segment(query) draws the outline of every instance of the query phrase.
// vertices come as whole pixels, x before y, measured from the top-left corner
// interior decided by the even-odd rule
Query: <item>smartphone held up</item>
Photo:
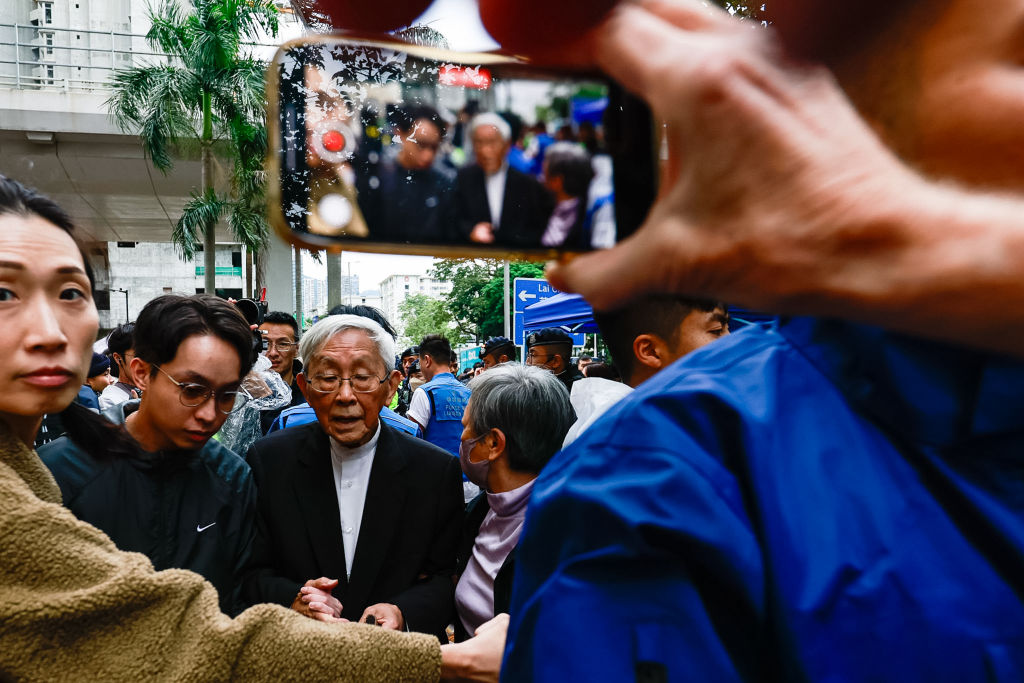
[[[611,246],[638,228],[655,193],[655,175],[651,119],[646,107],[599,74],[549,70],[504,53],[458,53],[434,46],[445,41],[423,26],[399,32],[399,37],[432,45],[323,36],[286,43],[270,66],[270,178],[273,195],[272,222],[285,238],[312,248],[449,255],[546,258],[561,252],[581,252]]]

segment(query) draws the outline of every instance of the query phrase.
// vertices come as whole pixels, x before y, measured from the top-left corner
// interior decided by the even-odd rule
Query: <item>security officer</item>
[[[488,339],[480,350],[479,355],[480,359],[483,363],[483,368],[485,371],[497,365],[502,363],[516,360],[516,351],[514,343],[506,337],[499,336]]]
[[[526,364],[544,367],[557,376],[571,393],[572,386],[574,382],[584,377],[571,361],[572,340],[566,332],[559,328],[551,328],[544,329],[529,334],[526,339]]]
[[[426,335],[419,346],[420,369],[427,382],[414,392],[406,416],[419,424],[423,430],[425,439],[457,457],[463,429],[461,421],[471,391],[456,379],[451,370],[453,355],[450,344],[446,338],[440,335]]]

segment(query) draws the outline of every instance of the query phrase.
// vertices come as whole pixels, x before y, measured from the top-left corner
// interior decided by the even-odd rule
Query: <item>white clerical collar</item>
[[[340,460],[349,461],[357,460],[374,454],[376,449],[381,429],[380,421],[378,421],[377,429],[372,438],[364,444],[354,447],[349,447],[342,444],[332,437],[330,439],[332,456]]]

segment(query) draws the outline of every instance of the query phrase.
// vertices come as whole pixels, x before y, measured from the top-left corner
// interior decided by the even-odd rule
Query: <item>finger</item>
[[[666,87],[667,84],[686,84],[694,70],[713,60],[708,57],[721,49],[721,39],[707,34],[686,31],[635,5],[625,4],[614,12],[612,18],[601,27],[597,36],[599,48],[596,54],[598,63],[611,77],[633,92],[644,97],[657,109],[661,99],[669,97],[679,106],[686,106],[686,102],[679,102],[680,94],[677,87]],[[680,60],[680,55],[687,55],[686,60]]]
[[[310,615],[313,619],[327,623],[337,623],[343,621],[337,618],[332,615],[318,612],[317,612]]]
[[[682,29],[689,31],[732,30],[734,26],[739,26],[738,22],[722,9],[709,3],[690,0],[643,0],[638,4],[644,9]]]
[[[321,577],[306,584],[327,591],[329,591],[336,587],[339,583],[338,579],[333,579],[325,577]]]
[[[688,249],[687,231],[671,218],[649,219],[636,233],[612,248],[583,255],[566,262],[548,264],[545,275],[553,287],[561,291],[580,293],[595,310],[611,310],[633,297],[656,290],[684,294],[689,293],[678,289],[679,283],[670,275],[674,272],[685,272]],[[664,221],[673,221],[671,229],[664,229]]]
[[[330,614],[334,615],[334,612],[329,606],[322,602],[312,602],[308,604],[309,611],[313,612],[317,612]]]

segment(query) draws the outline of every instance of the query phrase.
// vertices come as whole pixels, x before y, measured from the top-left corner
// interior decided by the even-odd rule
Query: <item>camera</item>
[[[235,305],[239,310],[249,325],[261,325],[268,310],[268,303],[265,301],[260,301],[250,298],[245,298],[235,301]],[[252,331],[253,337],[253,348],[254,356],[267,350],[267,343],[261,332],[257,329]]]

